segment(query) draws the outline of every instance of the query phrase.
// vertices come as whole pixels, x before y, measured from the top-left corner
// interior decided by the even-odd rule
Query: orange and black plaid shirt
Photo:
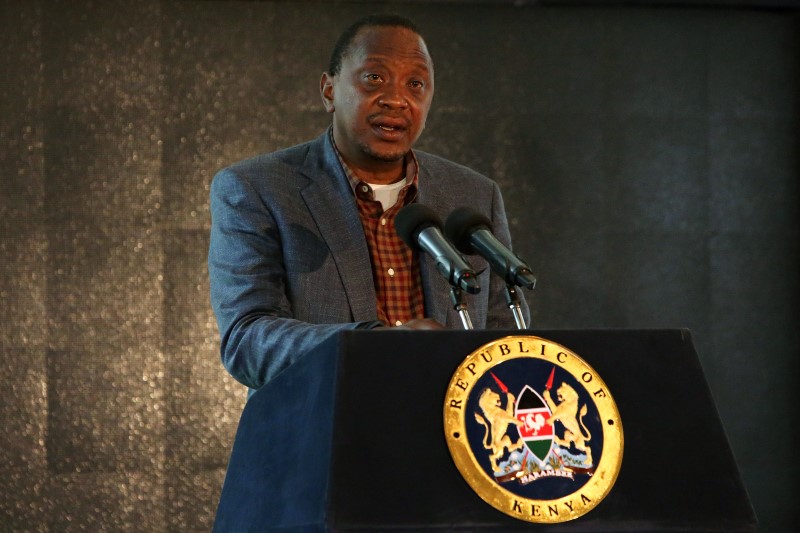
[[[373,191],[370,185],[358,179],[344,162],[337,149],[337,154],[355,195],[360,217],[371,257],[373,277],[377,302],[378,320],[388,325],[400,325],[412,319],[424,317],[424,300],[419,265],[416,252],[412,251],[400,238],[395,231],[395,218],[400,209],[414,200],[416,196],[418,179],[416,159],[411,152],[406,156],[405,163],[407,185],[402,188],[394,205],[384,212],[380,202],[374,200]]]

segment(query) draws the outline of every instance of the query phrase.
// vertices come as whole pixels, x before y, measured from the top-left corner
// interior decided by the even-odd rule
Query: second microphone
[[[398,234],[401,238],[410,248],[428,253],[434,258],[437,268],[453,287],[459,288],[471,294],[476,294],[481,290],[476,274],[472,268],[461,256],[452,244],[447,240],[442,232],[442,224],[437,215],[427,206],[420,204],[410,204],[399,211],[395,221],[395,227]]]

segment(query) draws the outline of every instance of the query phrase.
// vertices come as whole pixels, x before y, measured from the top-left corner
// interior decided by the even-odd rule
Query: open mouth
[[[375,134],[379,139],[392,142],[397,141],[404,137],[406,130],[404,126],[392,124],[380,123],[375,123],[372,127]]]
[[[400,135],[406,131],[409,127],[409,124],[407,120],[401,117],[394,117],[382,115],[371,117],[370,122],[374,130],[379,134],[389,136],[395,136]]]

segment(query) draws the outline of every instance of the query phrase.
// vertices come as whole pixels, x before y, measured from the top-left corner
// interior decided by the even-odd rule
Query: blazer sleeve
[[[210,194],[211,226],[208,260],[211,304],[217,320],[221,342],[220,348],[222,363],[235,379],[253,389],[258,389],[304,354],[340,331],[372,327],[373,323],[314,324],[298,320],[293,315],[291,302],[286,292],[286,271],[278,225],[264,201],[246,178],[228,168],[217,173],[212,183]]]

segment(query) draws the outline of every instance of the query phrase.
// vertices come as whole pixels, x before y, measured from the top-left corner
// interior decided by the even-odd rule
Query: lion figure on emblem
[[[507,433],[510,425],[520,426],[524,424],[514,416],[514,408],[515,398],[512,393],[506,391],[506,409],[501,408],[501,396],[487,387],[479,397],[478,404],[484,416],[475,411],[476,421],[485,427],[484,448],[490,451],[490,459],[494,471],[499,470],[499,463],[506,451],[510,452],[522,448],[524,443],[520,437],[515,444]]]
[[[580,417],[578,406],[578,393],[569,385],[563,382],[556,391],[557,397],[560,403],[556,405],[552,400],[549,389],[544,390],[544,398],[552,413],[549,421],[552,425],[557,419],[564,426],[564,436],[560,439],[554,432],[554,440],[557,444],[566,448],[570,448],[572,444],[580,451],[585,453],[586,458],[584,464],[591,467],[592,463],[591,447],[587,444],[591,439],[591,434],[584,424],[582,419],[587,415],[588,408],[585,403],[580,410]]]

